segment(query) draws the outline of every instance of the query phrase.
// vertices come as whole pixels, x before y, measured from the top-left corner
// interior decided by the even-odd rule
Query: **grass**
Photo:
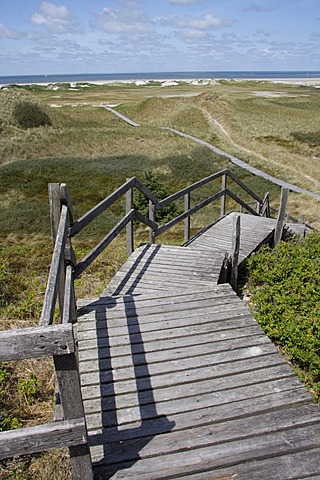
[[[185,83],[167,89],[155,83],[146,87],[111,85],[69,90],[70,85],[63,85],[56,91],[41,87],[13,90],[8,94],[0,90],[1,123],[0,132],[0,208],[0,252],[0,317],[3,329],[36,325],[39,319],[51,254],[51,248],[47,187],[48,182],[65,182],[70,188],[76,219],[109,194],[129,177],[136,176],[143,180],[145,171],[151,171],[169,194],[224,168],[229,168],[253,190],[262,196],[269,190],[273,206],[278,206],[280,188],[235,166],[226,159],[195,143],[158,128],[162,126],[171,126],[209,141],[273,174],[318,191],[319,174],[316,169],[319,153],[319,131],[314,127],[319,107],[315,89],[273,85],[267,82],[221,82],[214,86],[191,86]],[[10,375],[3,374],[8,403],[1,407],[7,414],[11,427],[16,423],[26,425],[50,420],[52,412],[53,371],[51,362],[28,361],[2,366]],[[70,478],[70,468],[65,450],[1,463],[0,478],[20,479]],[[125,240],[123,234],[109,247],[76,283],[78,298],[98,295],[125,260]],[[124,200],[118,202],[104,215],[86,229],[74,242],[78,261],[113,227],[125,210]],[[35,101],[49,116],[51,125],[25,129],[11,118],[14,108],[13,95],[23,102]],[[289,212],[296,216],[305,214],[309,222],[319,223],[318,205],[311,197],[289,193]],[[219,215],[219,204],[197,213],[192,220],[193,234]],[[102,103],[121,103],[119,110],[141,124],[141,128],[132,128],[104,109],[96,106]],[[267,99],[253,96],[252,90],[270,90],[274,88],[309,97]],[[183,226],[179,225],[159,238],[160,242],[179,244],[183,239]],[[192,195],[194,204],[220,188],[220,180],[212,186],[206,186]],[[136,226],[136,241],[147,241],[147,228]],[[198,97],[162,96],[198,93]],[[61,108],[48,108],[52,104],[61,104]],[[233,209],[235,205],[229,200],[228,208]],[[21,385],[28,390],[29,401]],[[240,196],[239,189],[231,188]]]

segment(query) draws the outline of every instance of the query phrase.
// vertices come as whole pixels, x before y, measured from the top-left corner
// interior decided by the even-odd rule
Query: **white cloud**
[[[146,15],[141,9],[138,3],[132,0],[123,0],[119,2],[121,4],[120,8],[111,8],[107,7],[102,9],[100,13],[96,15],[92,24],[93,28],[104,31],[110,34],[137,33],[148,33],[151,29],[151,22]]]
[[[1,22],[0,24],[0,38],[13,39],[19,39],[25,36],[24,35],[22,32],[20,32],[16,31],[16,30],[5,27]]]
[[[68,9],[64,6],[58,6],[52,3],[46,2],[42,2],[39,8],[39,12],[34,13],[31,18],[31,19],[34,24],[46,27],[49,30],[55,33],[79,33],[81,30],[79,26],[75,21],[72,15]]]
[[[181,21],[181,26],[187,26],[198,29],[218,28],[224,25],[224,22],[218,17],[216,17],[211,14],[206,14],[201,18],[191,18],[185,22]]]

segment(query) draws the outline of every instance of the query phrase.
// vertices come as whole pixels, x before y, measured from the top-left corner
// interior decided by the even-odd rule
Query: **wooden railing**
[[[72,466],[74,479],[92,480],[92,471],[81,393],[76,353],[76,347],[72,324],[61,324],[44,327],[38,327],[4,331],[0,332],[0,361],[14,361],[23,359],[53,356],[56,373],[64,414],[63,420],[44,425],[16,429],[0,433],[0,460],[10,457],[40,452],[54,448],[68,447]]]
[[[134,219],[149,227],[149,242],[154,243],[156,238],[178,223],[184,221],[184,241],[190,240],[190,218],[194,213],[220,199],[220,217],[226,215],[226,198],[231,198],[252,215],[270,216],[269,195],[262,199],[233,174],[228,170],[223,170],[191,185],[164,199],[159,199],[144,185],[136,178],[129,179],[114,192],[75,221],[68,187],[64,184],[49,184],[49,194],[51,229],[54,247],[39,327],[0,332],[0,361],[6,361],[47,356],[53,356],[57,380],[57,389],[62,403],[62,413],[58,422],[42,426],[26,428],[0,433],[0,458],[3,458],[65,446],[69,448],[74,479],[92,480],[92,471],[80,385],[76,346],[72,325],[77,320],[74,282],[110,243],[126,228],[127,255],[134,251]],[[122,196],[126,197],[126,213],[113,229],[84,257],[78,263],[72,245],[72,238],[80,232]],[[171,203],[184,198],[184,212],[160,227],[156,221],[156,213]],[[214,182],[221,178],[221,189],[191,208],[191,193],[197,189]],[[137,189],[150,201],[148,218],[134,207],[133,189]],[[235,223],[234,236],[235,240],[232,251],[232,263],[236,268],[231,282],[236,283],[236,271],[239,248],[239,221]],[[253,207],[230,190],[229,185],[231,180],[255,201]],[[59,310],[59,325],[53,325],[58,300]]]

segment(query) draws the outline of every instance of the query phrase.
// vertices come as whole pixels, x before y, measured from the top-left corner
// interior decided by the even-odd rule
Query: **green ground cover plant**
[[[266,333],[281,349],[318,399],[320,394],[320,242],[320,232],[311,233],[304,241],[295,240],[288,242],[283,242],[273,250],[266,246],[248,260],[249,271],[249,290],[252,294],[253,312],[255,317]]]

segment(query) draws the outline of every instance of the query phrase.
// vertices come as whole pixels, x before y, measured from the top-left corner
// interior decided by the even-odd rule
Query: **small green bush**
[[[41,126],[50,125],[52,124],[51,119],[41,106],[37,104],[30,101],[31,102],[27,101],[16,104],[13,111],[13,118],[16,123],[22,128],[26,129],[31,128],[36,128]]]
[[[39,394],[42,383],[40,380],[39,381],[35,375],[36,374],[29,374],[31,375],[27,378],[19,378],[18,381],[18,393],[25,398],[26,402],[30,404],[36,399]]]
[[[141,180],[149,190],[160,200],[164,199],[169,195],[168,191],[165,185],[166,181],[165,177],[166,176],[154,171],[148,170],[144,172],[144,179]],[[170,220],[182,213],[182,209],[178,205],[171,203],[165,207],[160,210],[156,212],[156,221],[161,223],[165,223]],[[139,191],[134,191],[134,207],[144,215],[148,217],[149,207],[149,203],[147,197]]]
[[[267,247],[261,250],[249,260],[249,285],[255,310],[255,317],[270,338],[281,347],[290,360],[299,368],[303,370],[303,378],[312,388],[319,397],[320,391],[320,242],[320,232],[315,232],[301,242],[297,240],[290,243],[282,243],[273,250]]]
[[[7,126],[12,126],[15,128],[29,129],[47,125],[52,125],[52,121],[48,113],[46,106],[32,94],[26,91],[13,88],[0,91],[0,125],[2,130]]]

